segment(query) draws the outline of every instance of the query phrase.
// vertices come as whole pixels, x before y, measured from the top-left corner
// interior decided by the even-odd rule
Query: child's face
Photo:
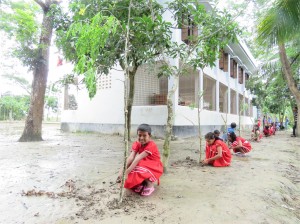
[[[151,136],[150,136],[148,132],[142,131],[138,131],[137,136],[138,134],[138,140],[141,144],[145,144],[150,141]]]
[[[212,145],[214,143],[215,139],[206,139],[206,141],[208,145]]]

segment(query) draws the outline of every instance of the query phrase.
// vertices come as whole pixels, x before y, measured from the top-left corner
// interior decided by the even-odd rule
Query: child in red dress
[[[258,125],[254,125],[251,135],[251,140],[259,142],[261,140],[262,136],[262,134],[260,132],[259,127]]]
[[[152,194],[154,190],[154,182],[158,181],[163,172],[163,167],[162,163],[160,159],[160,154],[157,146],[154,141],[151,140],[151,127],[147,124],[140,124],[137,129],[138,141],[134,142],[132,146],[132,150],[127,160],[127,168],[125,172],[125,181],[124,188],[131,189],[143,196],[148,196]],[[121,177],[122,171],[120,171],[119,180]]]
[[[231,144],[230,148],[234,150],[232,151],[235,153],[240,153],[244,154],[250,152],[252,150],[252,146],[251,145],[248,141],[241,137],[237,136],[235,136],[237,135],[233,132],[229,134],[229,138],[228,139]]]
[[[266,125],[263,130],[263,132],[265,136],[265,137],[269,137],[271,134],[270,135],[271,130],[269,130],[269,126],[267,125]]]
[[[217,137],[211,132],[210,132],[205,135],[206,143],[206,158],[202,162],[203,165],[208,165],[208,164],[212,165],[216,167],[220,167],[229,166],[231,161],[231,154],[229,149],[225,142],[221,140],[217,139]]]

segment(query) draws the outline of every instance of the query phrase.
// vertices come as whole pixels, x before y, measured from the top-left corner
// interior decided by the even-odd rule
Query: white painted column
[[[168,90],[169,92],[172,88],[174,84],[178,86],[177,87],[172,99],[174,115],[177,113],[178,104],[179,94],[179,78],[180,77],[176,78],[173,76],[171,76],[168,80]],[[181,42],[181,29],[176,29],[172,34],[172,40],[178,42],[178,43]],[[171,66],[175,66],[179,71],[179,66],[180,66],[179,62],[179,58],[175,58],[177,59],[170,59],[170,61],[169,61]],[[172,16],[169,14],[168,12],[168,16]],[[175,117],[174,119],[174,125],[175,123]]]
[[[216,112],[219,112],[220,111],[219,104],[219,69],[216,65],[215,73],[216,77],[216,89],[215,93],[216,101]]]
[[[203,85],[203,75],[204,77],[203,71],[201,68],[199,71],[199,90],[202,95],[202,97],[200,99],[199,105],[199,109],[203,109],[203,102],[204,104],[203,95],[204,97],[203,92],[204,94],[203,90],[204,92]]]
[[[246,95],[246,90],[245,81],[246,83],[245,76],[245,69],[243,69],[243,78],[242,76],[243,80],[243,89],[242,87],[243,91],[243,104],[246,105],[245,99]],[[244,116],[246,116],[246,110],[244,110],[243,115]],[[248,110],[249,112],[249,109]]]
[[[237,66],[236,77],[235,82],[236,98],[236,103],[237,101],[236,106],[237,115],[239,115],[239,95],[238,86],[239,70],[239,65],[237,62]]]
[[[230,74],[231,70],[230,63],[230,59],[231,57],[229,53],[228,56],[228,69],[227,82],[228,90],[227,97],[228,97],[227,110],[229,115],[231,112],[231,98],[230,83]]]

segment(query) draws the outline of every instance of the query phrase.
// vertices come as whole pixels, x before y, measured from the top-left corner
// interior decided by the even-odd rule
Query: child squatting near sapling
[[[138,140],[133,143],[131,151],[126,163],[125,178],[124,188],[131,189],[135,192],[139,193],[143,196],[149,196],[155,191],[154,184],[157,180],[158,181],[163,172],[163,167],[162,163],[160,159],[160,154],[157,146],[155,142],[151,138],[151,127],[147,124],[140,124],[137,129]],[[117,182],[121,182],[122,168],[117,179]]]
[[[211,132],[210,132],[205,135],[206,145],[206,158],[202,161],[202,165],[211,165],[217,167],[219,167],[230,166],[231,160],[231,153],[226,143],[221,140],[220,140]]]

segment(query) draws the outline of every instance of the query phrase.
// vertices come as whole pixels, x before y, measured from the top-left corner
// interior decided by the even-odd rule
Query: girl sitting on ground
[[[251,140],[259,142],[261,140],[262,136],[262,134],[260,132],[259,127],[258,125],[254,125],[251,135]]]
[[[239,153],[244,154],[250,152],[252,150],[252,146],[251,145],[248,141],[241,137],[236,135],[234,132],[231,132],[229,135],[228,139],[231,144],[230,148],[233,149],[234,154],[235,153]]]
[[[264,132],[265,137],[268,137],[272,134],[270,132],[272,131],[270,130],[268,125],[266,125],[263,130],[263,134]]]
[[[225,142],[221,140],[217,139],[217,138],[214,133],[210,132],[205,135],[206,145],[206,158],[202,161],[202,165],[211,165],[216,167],[220,167],[229,166],[231,161],[231,154],[229,149]]]
[[[158,181],[163,172],[163,167],[162,163],[160,159],[160,154],[157,146],[154,141],[151,140],[151,127],[147,124],[140,124],[137,129],[138,141],[134,142],[132,146],[132,150],[127,160],[125,175],[125,181],[124,188],[131,189],[137,193],[139,193],[143,196],[148,196],[152,194],[154,190],[154,182]],[[117,181],[120,182],[122,173],[121,169]]]

